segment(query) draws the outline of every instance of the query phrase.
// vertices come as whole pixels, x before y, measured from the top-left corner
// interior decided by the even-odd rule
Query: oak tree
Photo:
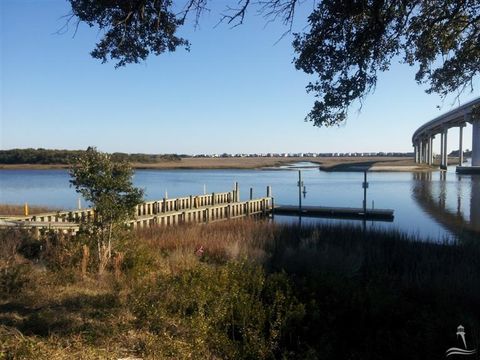
[[[387,71],[396,59],[417,68],[415,80],[428,85],[427,93],[437,93],[443,96],[453,92],[461,92],[470,86],[473,92],[473,81],[480,71],[480,0],[320,0],[315,2],[304,31],[294,34],[293,46],[296,54],[294,61],[296,68],[314,76],[315,80],[308,84],[307,91],[313,93],[316,98],[312,109],[306,118],[318,126],[338,124],[345,120],[349,106],[356,101],[360,101],[376,87],[378,72]],[[69,0],[72,8],[71,18],[106,31],[91,55],[105,62],[112,58],[120,66],[145,60],[151,52],[157,55],[183,47],[188,49],[189,41],[177,36],[178,29],[190,18],[196,25],[211,0]],[[248,10],[253,8],[265,16],[267,21],[280,19],[290,31],[298,7],[312,2],[299,0],[230,0],[219,20],[235,26],[243,23]]]

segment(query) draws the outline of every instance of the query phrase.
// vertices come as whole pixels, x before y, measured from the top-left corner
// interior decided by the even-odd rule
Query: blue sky
[[[204,15],[199,30],[188,24],[181,33],[192,42],[190,53],[183,50],[157,57],[152,56],[144,63],[114,70],[113,63],[102,64],[88,55],[100,37],[97,30],[81,25],[75,37],[72,31],[62,35],[54,34],[65,23],[61,16],[70,12],[67,0],[38,1],[1,0],[1,70],[0,74],[1,90],[0,149],[33,147],[79,149],[92,145],[104,151],[143,152],[149,153],[298,152],[411,151],[411,135],[416,128],[426,121],[452,108],[453,96],[443,102],[438,95],[428,95],[414,80],[414,69],[402,64],[394,64],[389,72],[380,75],[375,93],[370,95],[359,113],[358,106],[352,107],[348,121],[340,127],[316,128],[304,120],[314,101],[313,96],[304,91],[310,77],[294,68],[292,61],[294,55],[289,35],[277,43],[285,28],[278,24],[265,25],[264,19],[251,13],[244,25],[231,29],[226,25],[215,26],[226,1],[215,1],[210,13]],[[306,5],[297,16],[295,28],[302,30],[310,6]],[[463,103],[478,96],[480,83],[477,78],[475,93],[465,93],[459,98]],[[458,131],[452,129],[449,138],[449,150],[457,147]],[[466,127],[465,148],[471,147],[471,127]],[[434,148],[440,148],[438,139]]]

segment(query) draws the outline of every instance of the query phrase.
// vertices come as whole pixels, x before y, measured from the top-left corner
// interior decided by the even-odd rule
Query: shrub
[[[26,264],[21,264],[23,265],[18,265],[7,267],[0,269],[0,297],[6,298],[10,295],[15,294],[19,294],[26,286],[30,282],[30,277],[29,277],[31,270],[30,266]]]
[[[217,357],[227,359],[261,359],[272,358],[277,350],[284,326],[289,315],[298,310],[293,310],[297,305],[294,297],[290,294],[284,294],[279,285],[289,288],[287,278],[278,275],[270,280],[260,267],[247,262],[229,262],[219,267],[200,262],[195,268],[184,271],[174,276],[161,276],[153,283],[145,284],[134,291],[131,298],[131,308],[137,319],[137,325],[161,336],[162,349],[157,349],[164,356],[182,357],[189,352],[195,353],[197,358],[206,358]],[[182,339],[182,347],[176,342],[178,338]]]

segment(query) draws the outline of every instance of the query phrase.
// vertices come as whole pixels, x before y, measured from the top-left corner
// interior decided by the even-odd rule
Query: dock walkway
[[[168,226],[191,222],[206,223],[249,216],[267,216],[271,211],[273,203],[270,187],[267,188],[267,196],[240,202],[238,184],[232,192],[215,193],[168,199],[164,198],[156,201],[148,201],[136,206],[134,211],[135,217],[125,222],[133,228],[140,228],[156,226]],[[52,230],[75,234],[79,229],[81,224],[93,220],[95,213],[94,209],[89,209],[62,211],[32,215],[0,217],[0,227],[15,227],[31,229],[37,232],[41,230]]]
[[[366,211],[362,208],[331,207],[313,206],[302,206],[300,211],[298,206],[286,205],[279,205],[274,207],[273,212],[274,215],[284,215],[308,217],[323,217],[330,218],[353,219],[361,219],[393,222],[394,216],[394,210],[388,209],[366,209]]]

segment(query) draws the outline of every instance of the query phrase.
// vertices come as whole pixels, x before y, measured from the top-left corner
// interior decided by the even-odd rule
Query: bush
[[[194,352],[197,358],[252,359],[262,359],[273,358],[278,349],[282,331],[291,313],[301,314],[301,309],[290,292],[284,293],[279,285],[289,289],[287,278],[277,275],[269,279],[260,267],[246,262],[229,262],[219,267],[200,262],[196,267],[173,276],[161,276],[153,283],[145,284],[134,291],[131,298],[131,308],[137,319],[137,325],[161,336],[162,340],[158,343],[160,347],[154,350],[161,352],[162,356],[170,356],[181,358],[188,353]],[[180,344],[177,339],[183,339]]]
[[[18,265],[14,266],[6,267],[0,269],[0,297],[6,298],[10,295],[14,294],[18,294],[26,287],[30,280],[31,269],[29,265]]]

